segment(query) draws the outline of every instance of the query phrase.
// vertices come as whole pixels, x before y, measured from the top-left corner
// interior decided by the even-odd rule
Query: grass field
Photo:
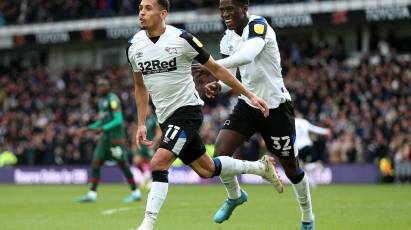
[[[0,185],[0,230],[28,230],[37,229],[46,230],[51,229],[78,230],[129,229],[138,225],[143,216],[145,204],[145,200],[134,204],[123,204],[122,200],[128,193],[128,188],[124,185],[109,185],[103,184],[100,189],[98,202],[93,204],[78,204],[74,202],[75,198],[86,192],[87,186],[30,186]],[[233,230],[280,230],[299,229],[300,213],[291,187],[287,186],[284,194],[276,194],[270,186],[243,186],[249,194],[249,201],[235,211],[230,220],[220,225],[214,223],[212,219],[214,213],[220,206],[225,198],[225,191],[222,186],[180,186],[172,185],[169,189],[168,197],[162,209],[155,230],[212,230],[216,229]],[[341,229],[360,230],[402,230],[411,229],[411,186],[355,185],[334,185],[330,186],[322,186],[312,191],[312,195],[317,222],[316,230],[336,230]],[[146,198],[147,191],[143,191]]]

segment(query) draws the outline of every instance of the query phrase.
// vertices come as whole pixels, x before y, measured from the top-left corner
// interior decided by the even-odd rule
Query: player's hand
[[[212,75],[209,70],[202,65],[197,63],[196,64],[192,64],[192,74],[194,78],[206,76]]]
[[[220,93],[221,89],[221,85],[217,82],[212,82],[205,85],[206,92],[205,92],[207,97],[211,99],[214,98]]]
[[[269,116],[269,109],[267,103],[262,99],[254,95],[249,98],[254,105],[259,109],[261,110],[265,118]]]
[[[328,139],[332,137],[332,134],[331,129],[327,128],[326,131],[325,136],[327,137],[325,138],[329,138]]]
[[[153,143],[153,142],[146,139],[147,131],[147,130],[145,126],[146,125],[142,125],[138,127],[136,135],[136,144],[138,149],[142,148],[141,147],[141,144],[146,145],[149,147],[154,144]]]
[[[93,131],[95,134],[99,134],[103,132],[103,129],[101,128],[95,128],[97,129],[93,129]]]
[[[74,133],[76,136],[80,136],[84,134],[87,130],[87,128],[85,127],[80,127],[82,128],[78,128],[78,129],[74,131]]]

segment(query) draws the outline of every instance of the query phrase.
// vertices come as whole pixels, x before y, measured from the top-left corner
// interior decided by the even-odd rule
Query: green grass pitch
[[[138,225],[143,217],[145,200],[132,204],[125,204],[121,201],[128,193],[127,185],[115,185],[101,184],[97,203],[91,204],[79,204],[74,202],[75,198],[87,192],[87,186],[30,186],[0,185],[0,230],[54,230],[58,229],[71,230],[89,230],[122,229],[127,230]],[[214,224],[213,219],[214,213],[220,206],[225,198],[225,191],[222,185],[202,186],[170,185],[167,199],[160,213],[159,219],[156,225],[156,230],[251,230],[284,230],[299,229],[300,213],[291,187],[287,186],[283,194],[277,194],[269,185],[247,185],[243,187],[249,193],[249,201],[237,209],[233,214],[230,219],[222,224]],[[331,185],[317,187],[312,192],[314,210],[317,220],[316,230],[379,230],[394,230],[411,229],[411,186],[387,185]],[[143,190],[145,198],[148,191]]]

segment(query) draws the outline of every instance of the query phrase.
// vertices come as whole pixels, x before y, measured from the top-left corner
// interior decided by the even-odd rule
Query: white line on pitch
[[[128,210],[139,208],[144,208],[144,205],[141,205],[137,207],[124,207],[111,209],[105,210],[100,213],[103,215],[111,215],[116,213],[119,212],[130,211]]]

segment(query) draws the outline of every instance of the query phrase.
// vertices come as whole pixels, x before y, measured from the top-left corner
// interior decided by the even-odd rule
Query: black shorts
[[[164,148],[174,153],[184,164],[188,165],[205,153],[206,151],[205,147],[199,134],[203,119],[203,115],[200,106],[185,106],[176,110],[164,123],[160,124],[162,135],[161,142],[158,148]]]
[[[304,147],[298,151],[298,157],[304,162],[310,162],[312,158],[313,147],[311,146],[306,146]]]
[[[240,99],[233,111],[225,122],[223,128],[224,129],[235,131],[242,134],[248,139],[256,132],[260,132],[264,140],[268,150],[280,158],[290,159],[295,158],[298,154],[298,150],[296,150],[294,145],[296,134],[295,130],[294,111],[292,103],[288,101],[281,104],[278,108],[270,109],[269,117],[265,118],[260,110],[249,106],[245,101]]]

